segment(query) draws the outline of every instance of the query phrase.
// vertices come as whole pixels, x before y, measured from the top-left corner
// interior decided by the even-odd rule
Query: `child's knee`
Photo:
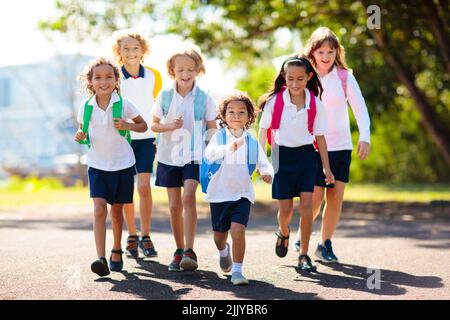
[[[151,191],[151,187],[149,182],[145,182],[143,183],[139,183],[138,186],[138,192],[140,196],[147,196],[149,195]]]
[[[245,226],[240,224],[234,223],[233,222],[230,229],[230,233],[233,240],[237,240],[245,238]]]
[[[192,207],[196,205],[196,201],[195,194],[186,194],[188,195],[183,195],[182,202],[183,200],[183,206],[186,207]]]
[[[95,219],[99,219],[106,220],[107,216],[107,206],[105,205],[94,205],[94,215]]]
[[[173,202],[169,204],[169,209],[171,214],[174,215],[181,215],[183,208],[183,207],[182,203],[177,201],[178,202]]]

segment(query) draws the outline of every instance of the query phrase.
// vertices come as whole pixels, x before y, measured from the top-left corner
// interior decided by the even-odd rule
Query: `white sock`
[[[243,264],[241,263],[237,263],[233,262],[232,265],[232,273],[236,273],[235,272],[243,274],[242,273],[242,268]]]
[[[226,246],[223,250],[219,250],[220,257],[221,257],[223,258],[228,256],[228,251]]]

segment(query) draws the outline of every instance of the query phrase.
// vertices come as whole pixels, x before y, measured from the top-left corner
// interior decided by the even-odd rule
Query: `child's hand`
[[[359,141],[357,147],[357,153],[360,159],[363,160],[369,155],[370,151],[370,144],[364,141]]]
[[[78,130],[75,135],[74,137],[74,141],[78,142],[81,141],[85,140],[87,135],[85,134],[87,133],[85,133],[80,130]]]
[[[129,130],[129,126],[128,123],[121,118],[113,118],[114,123],[114,127],[118,130]]]
[[[261,175],[261,179],[265,182],[269,184],[273,183],[272,182],[272,176],[270,175]]]
[[[231,147],[231,151],[235,151],[239,148],[245,144],[245,139],[246,138],[242,137],[237,139],[232,143]]]
[[[326,170],[324,167],[323,171],[326,178],[325,179],[326,184],[329,185],[330,185],[335,183],[335,178],[332,172],[330,171],[332,170]]]
[[[177,117],[173,123],[171,123],[171,130],[173,130],[180,129],[183,125],[183,120],[182,116],[178,116],[180,117]]]

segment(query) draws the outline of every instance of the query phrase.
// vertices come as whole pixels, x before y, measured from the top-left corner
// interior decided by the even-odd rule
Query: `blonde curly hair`
[[[121,45],[123,40],[127,38],[131,38],[135,39],[139,42],[143,52],[143,55],[141,59],[141,63],[143,63],[144,59],[150,52],[150,47],[149,40],[141,33],[135,30],[131,29],[127,29],[123,30],[120,30],[113,33],[113,38],[114,40],[112,48],[113,54],[115,59],[118,64],[123,65],[124,63],[120,53]]]

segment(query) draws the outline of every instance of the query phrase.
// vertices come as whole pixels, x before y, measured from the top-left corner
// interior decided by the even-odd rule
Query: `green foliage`
[[[13,176],[5,180],[0,182],[0,190],[8,191],[29,192],[36,192],[44,190],[57,190],[65,188],[62,183],[59,179],[53,178],[40,178],[31,176],[23,179],[17,176]]]

